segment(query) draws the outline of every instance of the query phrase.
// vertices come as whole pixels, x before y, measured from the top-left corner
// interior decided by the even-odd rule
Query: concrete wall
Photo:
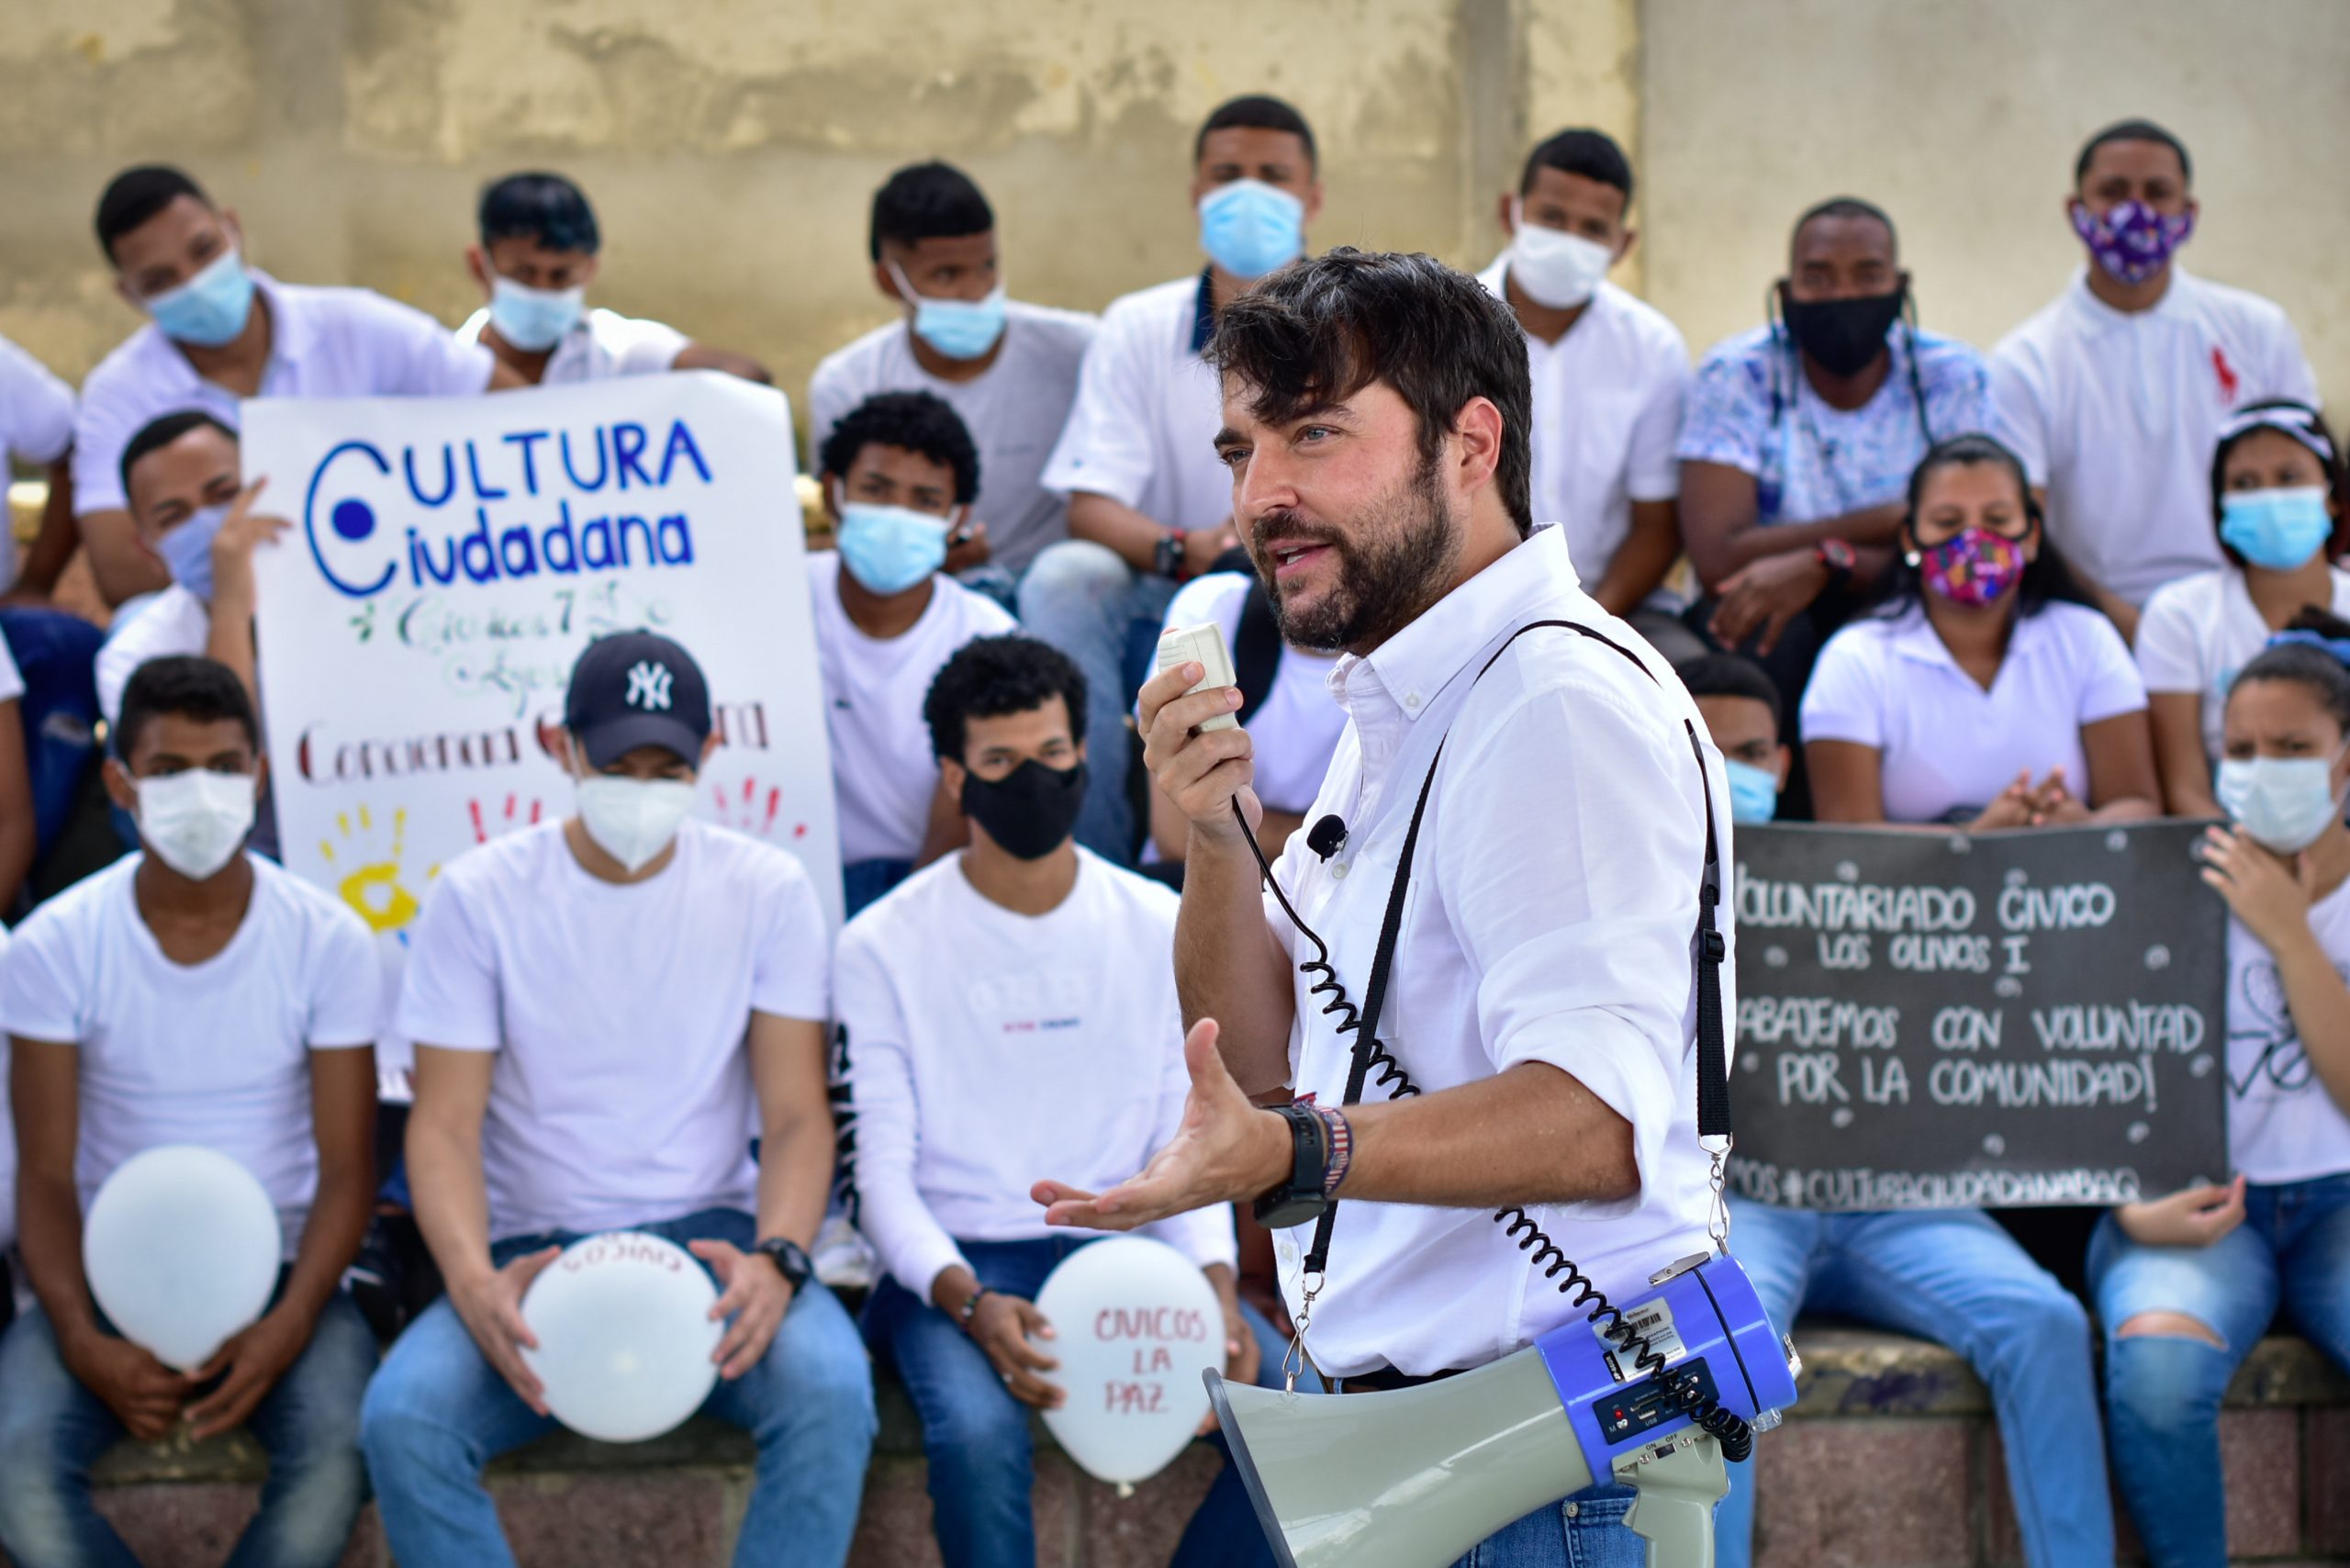
[[[1928,322],[1986,345],[2058,288],[2078,253],[2059,211],[2079,138],[2125,112],[2165,118],[2194,146],[2206,216],[2191,264],[2282,299],[2301,327],[2323,382],[2350,386],[2350,207],[2334,195],[2350,119],[2350,6],[2324,0],[2222,6],[2196,0],[1007,0],[964,6],[883,0],[7,0],[0,29],[0,330],[77,375],[134,324],[94,248],[87,218],[106,177],[138,158],[182,161],[243,214],[258,261],[291,279],[361,281],[456,320],[476,302],[458,262],[479,184],[513,167],[549,163],[580,178],[600,207],[608,241],[602,301],[767,358],[796,393],[821,353],[886,315],[866,281],[862,237],[869,191],[898,162],[937,153],[963,162],[998,203],[1013,286],[1024,297],[1085,308],[1198,264],[1184,196],[1191,130],[1217,100],[1259,87],[1292,97],[1322,132],[1329,202],[1315,241],[1423,248],[1475,266],[1499,243],[1490,208],[1533,139],[1567,123],[1598,123],[1634,142],[1642,178],[1643,242],[1622,274],[1680,319],[1695,349],[1753,322],[1799,207],[1847,188],[1883,201],[1899,220]]]
[[[2350,8],[2334,0],[2265,0],[2247,6],[2199,0],[1648,0],[1643,6],[1641,98],[1650,297],[1681,323],[1694,349],[1759,322],[1765,284],[1782,274],[1791,221],[1811,200],[1848,192],[1878,201],[1897,220],[1926,323],[1985,347],[2058,292],[2083,253],[2062,212],[2078,145],[2103,124],[2140,115],[2163,122],[2189,145],[2203,218],[2184,255],[2191,269],[2277,298],[2296,321],[2322,383],[2339,400],[2350,385],[2350,203],[2341,199],[2343,156],[2350,136]]]
[[[1324,139],[1327,207],[1315,238],[1483,257],[1498,242],[1489,209],[1536,127],[1582,118],[1636,133],[1634,0],[1022,0],[978,6],[889,0],[13,0],[0,6],[0,330],[78,375],[136,322],[111,287],[88,228],[95,196],[114,169],[140,158],[180,161],[244,218],[255,261],[290,279],[366,283],[456,321],[477,302],[458,261],[483,180],[523,165],[553,165],[579,179],[598,205],[607,241],[602,302],[766,357],[796,393],[820,354],[887,315],[867,280],[863,236],[870,191],[900,162],[942,154],[969,169],[997,204],[1013,290],[1026,297],[1085,308],[1199,265],[1186,198],[1192,131],[1213,105],[1239,91],[1271,90],[1297,102]]]

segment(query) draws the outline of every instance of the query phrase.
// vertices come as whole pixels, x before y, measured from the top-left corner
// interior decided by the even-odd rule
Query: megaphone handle
[[[1635,1533],[1648,1540],[1648,1568],[1712,1568],[1715,1562],[1714,1518],[1716,1506],[1729,1490],[1726,1463],[1717,1439],[1702,1437],[1660,1459],[1618,1468],[1617,1480],[1633,1484],[1637,1494],[1625,1520]]]

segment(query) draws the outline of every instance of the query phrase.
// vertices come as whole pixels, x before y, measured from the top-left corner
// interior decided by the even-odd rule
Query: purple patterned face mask
[[[1979,608],[1995,602],[2019,583],[2027,565],[2022,543],[1972,524],[1949,540],[1919,553],[1918,563],[1927,588],[1955,604]]]
[[[2139,284],[2161,270],[2194,230],[2194,214],[2164,215],[2133,199],[2114,205],[2102,218],[2091,214],[2086,205],[2076,199],[2070,209],[2073,226],[2099,265],[2109,274],[2123,284]]]

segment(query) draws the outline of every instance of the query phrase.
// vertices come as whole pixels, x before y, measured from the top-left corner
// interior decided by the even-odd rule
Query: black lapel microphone
[[[1307,844],[1322,861],[1327,861],[1341,848],[1348,835],[1348,829],[1342,819],[1334,813],[1320,818],[1308,832]]]

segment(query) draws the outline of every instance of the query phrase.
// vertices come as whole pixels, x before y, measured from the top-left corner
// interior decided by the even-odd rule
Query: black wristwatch
[[[1171,530],[1162,535],[1154,547],[1154,573],[1170,579],[1180,579],[1185,554],[1184,534]]]
[[[797,1294],[814,1274],[813,1264],[806,1251],[795,1242],[786,1238],[775,1238],[756,1243],[752,1251],[770,1260],[790,1288]]]
[[[1307,1105],[1293,1103],[1275,1108],[1288,1124],[1292,1140],[1292,1170],[1288,1179],[1255,1199],[1252,1211],[1257,1223],[1270,1228],[1284,1228],[1317,1220],[1331,1205],[1325,1188],[1329,1158],[1326,1130],[1321,1117]]]
[[[1843,540],[1831,538],[1818,543],[1814,548],[1815,556],[1830,574],[1830,586],[1841,588],[1850,584],[1858,563],[1856,554],[1851,544]]]

